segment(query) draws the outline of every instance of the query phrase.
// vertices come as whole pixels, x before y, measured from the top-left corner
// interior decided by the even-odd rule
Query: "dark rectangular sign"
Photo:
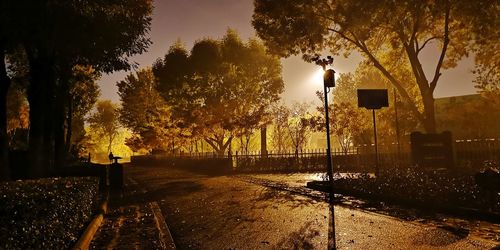
[[[358,100],[358,107],[363,107],[369,109],[379,109],[383,107],[387,107],[389,106],[388,101],[388,93],[387,89],[359,89],[357,90]]]
[[[452,145],[452,139],[451,132],[446,131],[440,134],[424,134],[417,132],[413,132],[410,137],[411,141],[411,152],[413,163],[414,164],[420,167],[427,168],[452,168],[454,165],[454,157]]]

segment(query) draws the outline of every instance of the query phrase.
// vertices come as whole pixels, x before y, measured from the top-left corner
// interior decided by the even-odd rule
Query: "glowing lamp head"
[[[324,85],[327,87],[335,87],[335,77],[334,79],[335,71],[333,69],[329,69],[325,71],[324,76]]]

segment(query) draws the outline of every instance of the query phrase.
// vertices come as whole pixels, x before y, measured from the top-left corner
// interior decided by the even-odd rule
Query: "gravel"
[[[92,177],[66,177],[64,178],[51,178],[0,183],[0,249],[68,249],[75,243],[87,224],[91,219],[98,197],[98,178]]]

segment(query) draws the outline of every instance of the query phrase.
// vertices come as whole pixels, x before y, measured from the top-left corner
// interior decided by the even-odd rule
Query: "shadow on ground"
[[[132,205],[141,204],[162,200],[166,195],[171,196],[182,196],[186,195],[203,190],[203,185],[194,181],[175,181],[164,184],[156,189],[145,192],[138,191],[125,196],[118,192],[113,192],[111,196],[110,207],[116,207]]]

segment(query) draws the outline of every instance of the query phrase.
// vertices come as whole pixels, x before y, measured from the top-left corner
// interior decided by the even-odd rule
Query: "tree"
[[[106,138],[107,144],[107,153],[110,153],[113,141],[118,134],[120,126],[119,121],[119,115],[117,107],[109,100],[104,100],[98,102],[96,106],[96,111],[89,119],[90,126],[92,130],[96,131],[99,136]]]
[[[265,49],[257,40],[251,39],[244,43],[234,31],[229,30],[221,40],[205,39],[197,41],[189,54],[179,43],[173,45],[163,60],[158,60],[153,67],[153,71],[158,80],[158,88],[168,105],[172,107],[172,112],[179,121],[180,127],[189,127],[192,137],[202,137],[219,155],[223,155],[229,146],[234,136],[239,133],[246,134],[263,124],[270,105],[279,99],[279,95],[283,90],[283,82],[281,78],[281,65],[277,58],[266,54]]]
[[[272,120],[273,124],[272,137],[271,135],[273,148],[279,154],[284,153],[288,148],[289,143],[286,128],[287,127],[282,125],[288,122],[290,115],[290,109],[282,103],[277,103],[272,106],[271,113]]]
[[[84,123],[87,116],[91,111],[97,101],[100,94],[100,90],[97,81],[100,77],[100,75],[93,67],[77,65],[73,69],[72,77],[69,81],[69,92],[65,119],[66,121],[66,133],[64,153],[59,153],[63,156],[69,154],[71,149],[74,148],[78,151],[84,146],[82,144],[85,137]]]
[[[331,127],[331,134],[336,136],[337,140],[341,149],[344,154],[347,154],[349,149],[354,143],[355,138],[361,135],[367,129],[367,121],[366,117],[358,107],[352,102],[344,100],[334,102],[334,104],[329,104],[328,110],[331,115],[329,118],[329,122]],[[323,105],[316,107],[317,110],[322,116],[313,118],[313,125],[317,131],[325,131],[325,124],[324,93],[319,91],[316,94],[323,104]],[[342,84],[337,85],[341,88]]]
[[[123,125],[134,133],[134,137],[127,142],[135,151],[142,149],[149,151],[155,149],[160,149],[164,148],[168,145],[169,139],[173,134],[173,126],[169,109],[156,88],[157,84],[151,68],[138,70],[135,74],[130,74],[123,80],[117,83],[118,91],[122,104],[119,110],[120,114],[120,120]]]
[[[99,72],[109,72],[129,69],[134,65],[126,58],[144,52],[150,42],[146,35],[151,21],[152,0],[98,1],[48,1],[6,0],[1,3],[2,14],[0,41],[0,48],[2,59],[6,48],[22,47],[28,58],[30,81],[28,88],[28,100],[30,104],[30,132],[29,139],[30,157],[33,176],[45,176],[52,170],[52,162],[61,165],[62,152],[65,146],[64,128],[70,81],[74,65],[91,65]],[[0,64],[0,76],[4,66]],[[53,156],[55,161],[50,161]]]
[[[313,125],[312,121],[312,117],[308,110],[310,105],[306,103],[301,103],[295,102],[290,109],[290,116],[287,122],[284,124],[288,132],[289,137],[293,145],[295,151],[295,155],[298,156],[298,152],[303,150],[307,143],[307,139],[309,136]]]
[[[251,110],[252,108],[242,103],[239,107],[235,107],[239,111],[236,115],[236,125],[235,136],[240,138],[240,149],[244,154],[248,154],[249,150],[250,143],[253,135],[255,131],[267,125],[269,121],[269,112],[264,105],[255,110]],[[252,111],[248,112],[250,110]]]
[[[476,63],[474,71],[476,77],[475,82],[477,87],[483,92],[492,93],[497,95],[500,94],[500,55],[494,51],[500,51],[500,45],[498,42],[500,35],[500,30],[497,28],[500,24],[500,18],[498,18],[498,14],[500,11],[500,5],[495,1],[490,2],[486,1],[482,1],[482,11],[477,14],[475,9],[470,8],[465,10],[470,17],[469,21],[475,35],[476,42],[473,48]],[[489,14],[491,13],[496,13],[493,15]]]
[[[8,8],[9,6],[8,1],[1,1],[0,6],[0,180],[10,180],[9,157],[8,159],[9,151],[9,138],[7,130],[8,129],[7,122],[7,102],[8,92],[12,82],[7,71],[7,64],[6,62],[8,54],[13,52],[20,40],[15,24],[14,16],[20,13]]]
[[[9,148],[14,149],[27,149],[27,139],[26,133],[29,126],[29,107],[26,98],[25,90],[17,84],[13,84],[9,90],[7,97],[7,132],[8,138]]]
[[[305,59],[312,59],[306,55],[321,53],[326,48],[336,55],[343,52],[345,56],[354,51],[361,53],[369,63],[379,70],[382,74],[398,91],[400,95],[427,132],[436,132],[436,128],[433,93],[439,81],[443,69],[454,67],[459,60],[469,52],[474,40],[475,29],[469,19],[480,16],[494,17],[498,11],[499,2],[484,0],[471,2],[463,0],[453,1],[446,0],[440,1],[355,1],[351,0],[331,1],[322,0],[308,1],[304,0],[294,1],[284,1],[256,0],[253,24],[260,38],[264,40],[267,47],[274,53],[284,57],[295,54],[306,53]],[[412,83],[419,89],[419,97],[413,96],[404,87],[404,83],[395,72],[401,65],[408,66],[411,70],[413,79]],[[423,50],[438,50],[436,62],[433,72],[425,71],[420,57]],[[419,103],[422,103],[423,110],[418,110]]]

